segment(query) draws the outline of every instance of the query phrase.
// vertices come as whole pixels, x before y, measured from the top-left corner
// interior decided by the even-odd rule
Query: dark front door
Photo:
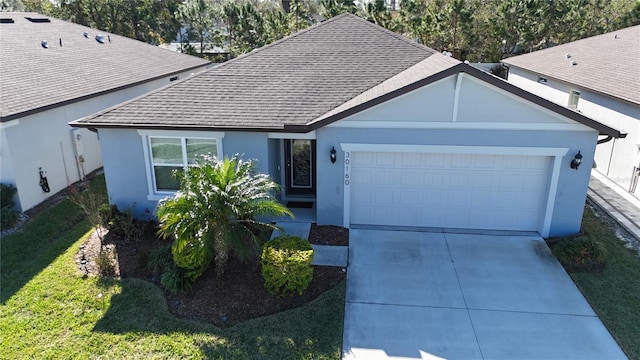
[[[316,166],[315,157],[316,153],[315,148],[315,140],[305,139],[288,139],[283,141],[285,142],[286,186],[286,191],[287,195],[315,195],[316,175],[315,176]]]

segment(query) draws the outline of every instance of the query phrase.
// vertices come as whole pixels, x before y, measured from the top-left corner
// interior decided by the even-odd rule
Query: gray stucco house
[[[208,151],[220,157],[238,153],[258,161],[260,171],[269,174],[282,185],[282,201],[305,199],[312,202],[317,223],[345,226],[371,225],[530,231],[545,237],[567,235],[579,231],[595,147],[599,134],[620,138],[620,132],[569,109],[560,106],[350,14],[344,14],[163,89],[71,124],[97,130],[100,140],[110,200],[123,209],[136,203],[135,212],[141,217],[178,186],[168,175],[169,171],[186,167],[196,151]],[[583,164],[575,166],[578,152]],[[172,157],[165,150],[173,147]]]
[[[209,61],[183,54],[178,54],[146,43],[32,12],[0,12],[0,183],[15,185],[17,192],[15,199],[17,210],[25,211],[39,204],[102,166],[99,140],[96,134],[86,129],[69,127],[70,122],[106,109],[204,70],[212,66]]]

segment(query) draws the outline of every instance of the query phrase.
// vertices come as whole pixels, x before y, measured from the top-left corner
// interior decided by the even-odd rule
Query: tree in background
[[[192,42],[196,41],[199,45],[196,54],[201,57],[205,57],[205,52],[213,46],[222,46],[223,39],[222,35],[217,26],[219,16],[218,16],[212,2],[205,0],[186,0],[177,6],[175,13],[177,19],[182,25],[186,27],[186,36],[180,41],[185,45],[186,53],[190,53],[194,50],[190,48]]]
[[[329,18],[345,12],[354,13],[390,30],[398,32],[439,51],[448,50],[462,60],[495,62],[505,57],[524,52],[529,52],[634,25],[640,24],[640,1],[618,0],[401,0],[397,11],[392,10],[386,0],[370,0],[356,10],[355,0],[225,0],[159,0],[61,0],[57,3],[46,0],[0,0],[0,6],[9,7],[23,6],[25,11],[35,11],[155,44],[172,40],[180,28],[180,12],[176,9],[199,3],[216,10],[211,13],[209,22],[214,24],[210,32],[199,34],[216,34],[216,29],[226,38],[217,42],[228,45],[232,56],[240,55],[303,29],[313,23],[312,15],[320,14]],[[215,39],[205,43],[216,43]]]
[[[354,1],[355,0],[320,0],[321,7],[321,11],[320,13],[324,18],[328,19],[347,12],[354,14],[356,13],[358,9]]]

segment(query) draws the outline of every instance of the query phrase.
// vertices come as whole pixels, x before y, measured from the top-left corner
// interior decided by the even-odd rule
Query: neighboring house
[[[282,201],[304,200],[313,202],[317,223],[345,226],[370,225],[529,231],[548,236],[568,235],[579,231],[596,140],[600,134],[619,138],[620,132],[524,91],[504,81],[352,15],[344,14],[124,105],[72,123],[74,127],[96,128],[100,136],[108,191],[112,202],[122,208],[134,206],[138,217],[154,209],[158,201],[179,188],[170,171],[187,168],[197,153],[211,153],[219,157],[238,153],[258,161],[258,171],[270,174],[282,187]],[[583,157],[579,169],[570,167],[579,151]]]
[[[614,127],[627,134],[625,139],[605,139],[597,146],[595,155],[596,171],[607,177],[626,191],[640,198],[640,25],[593,37],[502,60],[509,68],[508,81],[516,86],[559,104],[568,107],[609,126]]]
[[[175,53],[131,39],[34,13],[2,12],[0,16],[0,182],[14,184],[18,191],[16,200],[18,210],[25,211],[102,166],[100,147],[96,133],[85,129],[72,129],[68,123],[113,106],[206,69],[210,62],[198,58]]]

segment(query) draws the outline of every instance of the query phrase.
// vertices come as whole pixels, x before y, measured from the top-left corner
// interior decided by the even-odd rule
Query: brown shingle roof
[[[556,79],[636,104],[640,105],[640,26],[634,26],[609,33],[584,39],[523,55],[513,57],[503,60],[504,64],[524,69],[552,78]],[[573,60],[577,65],[570,65]]]
[[[114,90],[207,65],[208,61],[194,57],[169,51],[139,41],[97,30],[35,13],[2,12],[0,19],[12,19],[13,23],[4,20],[0,25],[0,121],[7,121],[24,115]],[[31,22],[26,17],[49,19],[49,22]],[[94,39],[97,34],[102,34],[104,38],[103,45]],[[48,48],[44,48],[40,43],[45,39],[48,43]],[[82,35],[85,31],[89,34],[87,38]]]
[[[305,125],[373,87],[437,53],[432,50],[350,14],[344,14],[216,67],[206,72],[121,106],[107,111],[96,117],[90,117],[76,123],[82,126],[112,126],[119,125],[145,127],[205,127],[259,129],[283,129],[287,126]]]

